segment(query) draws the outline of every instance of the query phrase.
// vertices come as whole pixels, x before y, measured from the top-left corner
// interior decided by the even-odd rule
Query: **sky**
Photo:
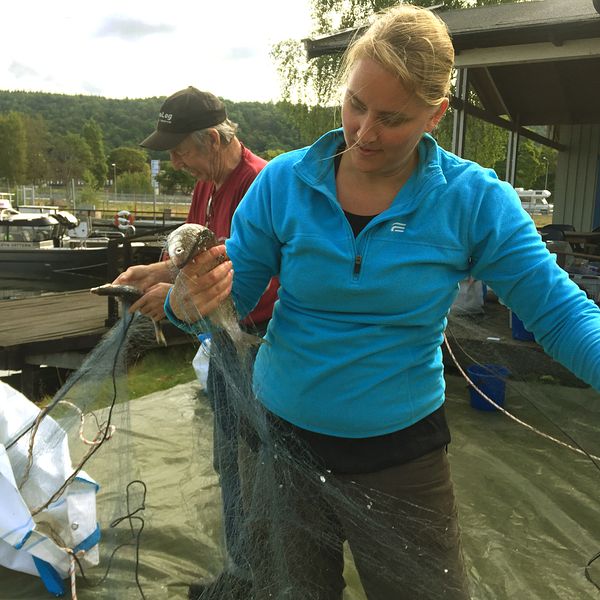
[[[280,82],[269,51],[276,42],[290,38],[298,40],[309,37],[311,29],[309,0],[164,0],[11,0],[2,5],[0,36],[0,90],[19,90],[106,96],[110,98],[141,98],[167,95],[191,85],[233,101],[269,101],[279,99]]]

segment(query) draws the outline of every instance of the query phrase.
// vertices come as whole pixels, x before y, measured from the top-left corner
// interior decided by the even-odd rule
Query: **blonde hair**
[[[376,62],[399,79],[409,92],[413,93],[429,107],[437,107],[448,97],[454,61],[454,50],[448,30],[444,22],[429,10],[415,6],[402,4],[388,9],[380,13],[364,34],[354,40],[346,51],[342,61],[339,79],[341,84],[346,82],[353,67],[358,60],[367,58]]]

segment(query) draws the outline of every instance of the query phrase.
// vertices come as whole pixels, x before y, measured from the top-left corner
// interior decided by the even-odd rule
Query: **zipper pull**
[[[355,258],[353,272],[354,276],[358,276],[360,273],[361,266],[362,262],[362,257],[358,254]]]

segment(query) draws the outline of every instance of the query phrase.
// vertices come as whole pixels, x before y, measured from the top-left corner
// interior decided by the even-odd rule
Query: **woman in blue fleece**
[[[198,256],[188,268],[188,294],[185,300],[174,293],[166,308],[175,323],[185,322],[184,304],[191,303],[206,316],[231,292],[241,316],[252,310],[272,276],[280,275],[279,299],[254,368],[254,391],[273,431],[283,432],[277,449],[307,453],[317,470],[288,469],[263,484],[294,488],[284,508],[304,521],[281,532],[280,548],[270,548],[278,563],[285,562],[285,586],[263,559],[254,569],[256,597],[340,600],[343,588],[342,542],[348,540],[368,600],[469,598],[461,552],[455,504],[446,451],[450,438],[444,412],[444,382],[441,347],[447,316],[461,280],[470,275],[488,283],[506,304],[516,311],[546,351],[594,387],[600,388],[600,311],[554,262],[510,184],[499,181],[494,172],[442,150],[430,135],[446,111],[454,54],[444,23],[429,11],[403,4],[386,12],[348,49],[344,64],[343,128],[328,132],[309,147],[276,157],[259,175],[236,212],[226,250],[229,260],[204,274],[207,264],[226,251],[223,245]],[[349,507],[354,501],[364,506],[365,495],[373,500],[371,520],[360,520]],[[315,473],[325,473],[328,484],[319,486]]]

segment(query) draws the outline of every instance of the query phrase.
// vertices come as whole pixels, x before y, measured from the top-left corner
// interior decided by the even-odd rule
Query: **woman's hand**
[[[227,259],[225,245],[219,245],[197,254],[180,272],[176,279],[170,297],[170,306],[177,318],[188,323],[197,322],[200,318],[209,316],[229,295],[232,287],[233,275],[232,263]]]

